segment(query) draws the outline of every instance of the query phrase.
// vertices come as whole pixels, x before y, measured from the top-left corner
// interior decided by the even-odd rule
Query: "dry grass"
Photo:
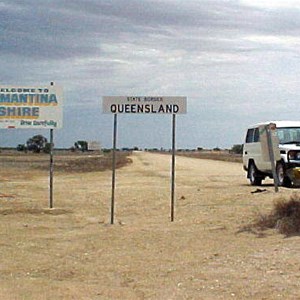
[[[117,171],[115,225],[110,225],[111,185],[111,171],[71,173],[62,171],[55,175],[54,209],[48,209],[48,172],[28,166],[32,163],[36,165],[38,158],[47,165],[49,157],[41,155],[31,157],[29,162],[24,161],[28,156],[16,157],[16,164],[5,162],[6,158],[0,155],[0,180],[1,184],[0,199],[0,249],[1,253],[0,276],[0,299],[11,300],[20,299],[24,300],[47,299],[81,300],[92,299],[98,300],[117,299],[125,300],[190,299],[299,299],[299,237],[285,238],[274,230],[266,231],[263,240],[252,234],[236,235],[236,231],[253,213],[257,206],[264,208],[264,212],[272,210],[274,197],[273,186],[263,186],[269,192],[252,194],[253,187],[249,185],[240,164],[200,160],[181,157],[176,158],[176,194],[175,221],[170,223],[170,156],[135,151],[131,157],[134,163]],[[63,156],[56,153],[54,162],[74,160],[78,157],[87,161],[89,155],[76,153]],[[281,188],[280,193],[286,197],[292,193],[291,189]],[[19,165],[18,160],[26,162]]]
[[[55,208],[53,209],[34,208],[18,207],[12,207],[14,208],[0,209],[0,215],[14,215],[18,214],[35,215],[44,215],[42,214],[49,215],[64,215],[72,212],[71,211],[71,210]]]
[[[183,152],[178,152],[177,155],[179,155],[193,158],[204,159],[216,160],[230,162],[234,162],[241,163],[242,161],[242,156],[238,154],[230,153],[231,152],[225,150],[221,151],[216,151],[210,150],[212,151],[199,151],[189,152],[191,151]]]
[[[57,171],[77,173],[81,173],[90,172],[110,170],[112,169],[112,153],[108,153],[100,156],[89,156],[78,159],[62,160],[58,160],[55,164],[55,168]],[[133,161],[127,156],[131,155],[128,153],[118,152],[116,156],[116,168],[120,168],[127,165]]]
[[[55,172],[82,173],[108,170],[112,169],[112,153],[58,153],[60,152],[54,154],[54,168]],[[23,153],[21,154],[15,151],[16,152],[2,153],[1,156],[1,167],[11,167],[27,169],[49,170],[49,155],[43,154]],[[120,168],[129,164],[133,161],[130,158],[131,152],[116,152],[116,167]]]
[[[253,231],[257,233],[257,229],[260,233],[263,231],[269,229],[274,229],[278,230],[282,234],[288,236],[300,234],[300,195],[295,193],[296,194],[291,195],[289,199],[282,198],[275,201],[274,203],[274,207],[269,214],[265,214],[259,213],[253,223],[244,227],[241,231]]]

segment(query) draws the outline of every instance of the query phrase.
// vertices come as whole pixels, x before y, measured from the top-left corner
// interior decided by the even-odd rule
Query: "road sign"
[[[58,86],[40,87],[30,87],[8,86],[0,86],[0,128],[11,128],[42,129],[56,129],[62,127],[62,88]]]
[[[176,97],[154,96],[103,96],[103,113],[122,114],[186,114],[187,110],[187,106],[186,104],[187,100],[186,97]]]
[[[103,96],[103,113],[107,113],[114,114],[113,144],[112,171],[112,186],[111,209],[111,224],[114,224],[115,198],[116,154],[117,123],[117,114],[172,114],[172,148],[171,193],[171,221],[174,221],[175,191],[175,144],[176,114],[187,114],[187,97],[176,97],[154,96]]]

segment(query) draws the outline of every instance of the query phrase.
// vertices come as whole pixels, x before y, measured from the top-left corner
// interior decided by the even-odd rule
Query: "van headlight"
[[[288,152],[288,159],[291,160],[300,160],[300,152],[298,151],[292,150]]]

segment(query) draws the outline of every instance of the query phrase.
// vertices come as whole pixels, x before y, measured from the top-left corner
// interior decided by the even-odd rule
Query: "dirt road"
[[[170,222],[170,156],[140,152],[132,154],[133,163],[117,171],[117,178],[115,226],[110,224],[111,172],[73,173],[55,173],[54,209],[48,209],[48,174],[40,170],[21,171],[17,165],[9,166],[0,163],[0,206],[0,249],[1,253],[0,270],[0,299],[195,299],[299,299],[300,281],[300,236],[285,238],[274,230],[268,230],[262,237],[246,232],[238,232],[243,225],[250,223],[257,211],[267,212],[272,208],[273,200],[279,197],[287,197],[297,190],[283,188],[275,195],[272,184],[261,187],[267,191],[260,193],[252,193],[256,188],[249,186],[240,163],[234,163],[177,157],[175,222]]]

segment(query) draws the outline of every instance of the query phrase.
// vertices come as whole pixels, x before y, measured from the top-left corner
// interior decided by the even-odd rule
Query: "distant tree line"
[[[35,135],[28,139],[25,144],[20,144],[17,146],[17,150],[26,152],[31,151],[35,153],[50,153],[51,146],[47,139],[42,135]],[[84,140],[80,140],[75,142],[73,147],[70,148],[71,151],[80,151],[84,152],[89,151],[89,143]],[[227,149],[230,153],[237,154],[243,154],[243,144],[234,144],[231,149]],[[198,147],[195,149],[177,149],[178,152],[185,151],[200,151],[209,150],[202,147]],[[139,147],[135,146],[131,148],[127,147],[116,150],[121,151],[137,151],[141,150]],[[145,151],[154,151],[152,152],[161,151],[169,151],[171,150],[166,150],[162,148],[158,149],[159,148],[149,148],[151,149],[146,148]],[[216,147],[211,150],[216,151],[222,151],[222,148]],[[112,149],[102,149],[103,152],[110,152]]]
[[[235,154],[242,154],[243,152],[243,144],[236,144],[231,148],[231,152]]]

